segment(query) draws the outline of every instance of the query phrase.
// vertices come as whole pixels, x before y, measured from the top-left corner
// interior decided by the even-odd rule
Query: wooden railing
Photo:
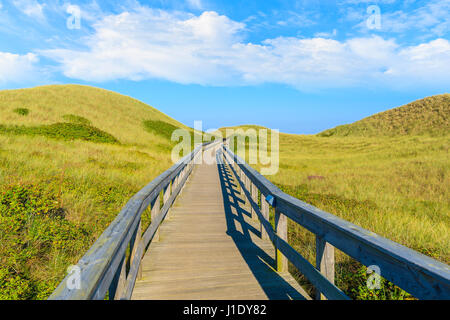
[[[316,208],[284,193],[224,145],[217,158],[229,166],[240,184],[246,198],[246,202],[250,203],[252,214],[256,214],[261,224],[261,234],[263,238],[270,239],[276,248],[276,267],[278,271],[287,271],[288,261],[292,263],[317,289],[319,299],[324,296],[329,299],[350,299],[334,283],[334,246],[338,249],[366,266],[376,265],[380,270],[381,276],[408,292],[418,299],[450,299],[450,267],[445,264],[424,255]],[[287,218],[315,234],[316,238],[316,265],[314,266],[292,247],[288,244],[287,231]],[[269,207],[274,208],[274,229],[269,221]],[[261,197],[258,202],[259,193]]]
[[[141,272],[140,265],[146,249],[151,241],[159,241],[158,228],[166,216],[175,199],[180,192],[193,169],[194,164],[198,158],[202,156],[202,149],[211,148],[212,144],[206,143],[196,148],[191,154],[182,159],[155,179],[129,200],[117,217],[102,234],[88,251],[79,261],[77,265],[80,271],[79,288],[70,284],[71,278],[70,274],[62,281],[49,298],[53,300],[68,299],[82,300],[89,299],[104,299],[108,293],[108,299],[130,299],[135,283]],[[143,234],[141,228],[141,215],[151,204],[151,224]],[[162,202],[159,196],[163,193]]]

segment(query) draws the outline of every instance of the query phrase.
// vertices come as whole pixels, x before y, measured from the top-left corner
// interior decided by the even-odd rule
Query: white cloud
[[[439,82],[444,84],[448,87],[450,83],[450,41],[443,39],[438,39],[417,46],[413,46],[402,49],[399,53],[399,63],[391,67],[389,73],[400,78],[407,77],[415,77],[415,78],[424,76],[434,81],[432,82]]]
[[[37,78],[38,74],[37,68],[38,58],[34,53],[30,53],[23,55],[16,54],[5,52],[0,52],[0,85],[15,83],[26,82]]]
[[[95,32],[88,38],[86,50],[57,49],[42,51],[43,54],[59,62],[63,72],[67,77],[91,81],[104,81],[118,79],[137,80],[155,78],[186,84],[219,85],[243,85],[268,82],[287,84],[302,90],[313,90],[321,88],[380,85],[387,86],[423,86],[436,84],[450,84],[450,45],[448,40],[439,39],[416,46],[403,48],[393,39],[384,39],[378,36],[363,37],[340,41],[318,37],[303,39],[292,37],[282,37],[266,40],[259,44],[244,42],[243,34],[246,30],[246,26],[214,12],[205,12],[198,16],[180,12],[170,12],[141,7],[136,11],[107,16],[93,25]]]
[[[64,74],[69,77],[101,81],[120,78],[139,80],[145,78],[161,78],[183,83],[191,83],[212,84],[226,80],[231,75],[221,74],[222,64],[220,60],[226,55],[232,45],[239,42],[238,34],[244,26],[214,12],[205,12],[199,16],[182,13],[169,13],[165,11],[142,8],[138,11],[133,13],[126,12],[118,15],[110,15],[94,25],[96,32],[88,41],[89,51],[81,51],[61,49],[43,51],[44,54],[62,63]]]
[[[200,40],[201,42],[212,43],[219,46],[224,45],[228,45],[234,41],[236,41],[236,34],[244,28],[244,24],[235,22],[225,16],[221,16],[214,12],[205,12],[198,17],[193,17],[187,20],[179,22],[181,26],[189,36],[196,40]]]
[[[17,7],[16,8],[28,16],[36,19],[41,21],[45,21],[45,16],[43,12],[43,9],[44,5],[40,4],[38,1],[34,0],[13,0],[13,4]]]

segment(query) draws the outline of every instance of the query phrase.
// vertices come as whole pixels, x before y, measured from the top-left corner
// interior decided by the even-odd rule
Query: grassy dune
[[[426,134],[439,136],[448,133],[450,126],[450,94],[442,94],[415,101],[404,106],[399,107],[380,113],[371,116],[351,124],[347,125],[342,125],[332,129],[327,130],[319,134],[319,136],[365,136],[369,137],[380,136],[421,135]]]
[[[317,207],[399,243],[446,263],[450,263],[450,166],[449,155],[450,139],[448,120],[450,105],[448,95],[430,99],[443,104],[410,116],[410,118],[432,118],[435,109],[439,109],[445,116],[443,121],[435,122],[433,130],[424,130],[421,135],[410,134],[363,136],[359,134],[347,135],[320,135],[316,136],[280,134],[280,166],[278,174],[266,177],[285,192]],[[408,297],[404,292],[386,282],[383,291],[369,291],[365,285],[366,275],[363,267],[339,251],[337,257],[337,283],[347,294],[358,299],[399,299]],[[315,239],[313,235],[297,225],[289,223],[289,242],[314,264]],[[417,112],[411,106],[418,106],[421,102],[392,111],[398,114]],[[412,122],[404,120],[404,126],[412,127]],[[422,123],[422,128],[431,128],[427,123]],[[371,118],[372,129],[377,127]],[[382,117],[374,117],[379,119],[387,117],[389,111]],[[297,273],[298,278],[305,282],[301,275]],[[407,132],[400,127],[396,128],[402,132]],[[259,171],[261,166],[253,165]],[[362,123],[357,123],[358,128],[362,127]]]
[[[171,165],[170,154],[173,144],[170,140],[171,132],[178,127],[192,130],[142,102],[113,92],[85,86],[65,85],[0,91],[0,243],[0,299],[45,299],[64,276],[67,266],[76,262],[114,218],[129,198],[146,184]],[[448,119],[449,109],[448,94],[389,111],[346,127],[315,136],[280,134],[280,168],[277,174],[268,178],[286,192],[331,213],[449,264],[450,188],[448,151],[450,142]],[[338,251],[337,258],[337,285],[352,297],[362,299],[387,298],[406,298],[405,293],[389,284],[381,292],[370,292],[365,289],[365,269]],[[290,222],[289,227],[289,240],[309,261],[314,261],[314,236]],[[421,119],[421,126],[415,126],[413,119]],[[144,224],[149,224],[149,216],[144,215]],[[262,127],[246,125],[245,129]],[[298,272],[297,278],[307,284]]]
[[[280,170],[278,174],[269,178],[284,191],[306,202],[383,236],[448,264],[450,260],[450,195],[449,162],[448,151],[450,144],[450,136],[433,137],[421,136],[407,136],[395,138],[363,138],[359,137],[331,138],[288,136],[283,135],[280,140]],[[362,273],[361,268],[345,255],[338,253],[338,282],[355,298],[370,298],[365,291],[365,280],[359,286],[352,280],[357,272]],[[300,227],[291,225],[290,235],[298,250],[308,257],[310,261],[314,261],[314,237]],[[399,298],[398,294],[390,293],[382,298]]]
[[[448,160],[449,137],[428,137],[376,138],[336,138],[328,139],[313,137],[302,137],[282,136],[280,148],[280,172],[269,179],[284,187],[290,192],[299,194],[314,204],[343,218],[398,242],[448,263],[450,238],[448,233],[450,220],[449,194],[450,186]]]
[[[187,127],[142,102],[119,94],[96,88],[72,85],[39,87],[30,89],[0,91],[0,243],[0,299],[45,299],[64,276],[67,266],[76,262],[114,218],[130,197],[172,164],[170,154],[173,144],[168,136],[159,134],[159,130]],[[152,130],[155,125],[158,130]]]

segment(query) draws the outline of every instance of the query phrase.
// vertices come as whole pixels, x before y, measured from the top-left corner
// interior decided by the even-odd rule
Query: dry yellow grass
[[[417,135],[401,134],[394,136],[378,135],[365,137],[357,134],[345,136],[338,135],[329,137],[302,135],[280,134],[279,157],[279,173],[266,177],[287,193],[321,209],[394,241],[448,264],[450,263],[450,162],[449,158],[450,136],[444,125],[448,122],[448,117],[437,125],[437,129]],[[365,287],[365,271],[360,265],[341,252],[337,250],[336,261],[336,274],[338,286],[355,299],[401,299],[409,297],[405,293],[389,284],[380,292],[372,292]],[[289,242],[312,263],[315,264],[315,236],[298,225],[289,222]],[[247,159],[248,162],[248,150],[258,147],[246,141]],[[293,268],[291,270],[303,283],[305,279]],[[414,115],[413,118],[427,118],[427,115]],[[261,171],[262,166],[257,164],[253,168]],[[258,127],[246,125],[241,128],[245,129]],[[429,124],[424,124],[424,128],[429,128]],[[447,105],[439,109],[448,109]]]
[[[47,86],[29,89],[0,91],[0,125],[7,126],[16,125],[30,127],[66,122],[66,115],[75,115],[88,120],[92,126],[110,134],[119,140],[121,144],[107,143],[95,143],[90,141],[55,139],[37,134],[31,135],[20,135],[0,132],[0,178],[1,192],[9,189],[13,186],[39,186],[58,198],[58,205],[64,210],[66,219],[90,231],[87,239],[71,240],[66,245],[71,251],[64,250],[38,251],[31,257],[20,262],[20,251],[0,250],[0,266],[9,272],[0,274],[0,287],[3,281],[11,281],[3,286],[12,289],[3,293],[0,289],[0,296],[4,298],[12,297],[11,292],[26,292],[18,298],[45,298],[62,278],[68,265],[76,263],[86,250],[114,218],[131,196],[172,165],[170,152],[173,145],[167,138],[145,129],[143,120],[161,121],[182,128],[187,127],[145,104],[134,99],[104,90],[85,86],[65,85],[62,86]],[[1,233],[0,237],[5,244],[9,241],[13,244],[15,235]],[[14,111],[19,108],[29,109],[28,114],[22,115]],[[40,240],[26,240],[28,236],[24,233],[25,241],[32,246]],[[11,282],[17,275],[22,282]]]
[[[443,94],[424,98],[400,107],[376,114],[351,124],[347,125],[342,125],[332,129],[327,130],[319,134],[321,136],[388,136],[411,135],[419,135],[428,134],[437,135],[448,134],[450,127],[450,94]]]
[[[0,125],[36,126],[64,122],[69,114],[85,118],[95,127],[112,135],[119,140],[120,144],[96,143],[78,140],[59,140],[37,135],[29,136],[0,133],[0,184],[3,190],[15,185],[39,185],[57,196],[59,204],[65,210],[67,219],[77,224],[90,226],[89,240],[82,244],[75,254],[62,250],[36,256],[24,266],[28,279],[42,284],[40,298],[45,297],[64,275],[67,265],[75,263],[115,217],[121,208],[132,195],[171,165],[170,151],[171,145],[167,138],[145,129],[143,120],[161,121],[183,128],[188,128],[140,101],[105,90],[82,86],[65,85],[40,87],[31,89],[0,91]],[[280,169],[277,175],[267,177],[290,194],[383,236],[445,262],[449,264],[450,224],[449,134],[417,136],[407,135],[393,137],[324,137],[280,134]],[[313,237],[299,228],[290,226],[290,242],[309,259],[313,259]],[[29,109],[27,116],[15,112],[19,108]],[[5,251],[0,250],[0,262],[6,264]],[[345,256],[338,254],[338,263],[345,263]],[[324,179],[309,179],[310,176],[322,176]]]

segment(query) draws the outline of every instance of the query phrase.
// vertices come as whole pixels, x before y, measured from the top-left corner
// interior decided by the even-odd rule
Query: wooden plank
[[[149,243],[152,239],[156,231],[164,219],[177,196],[180,192],[185,183],[190,172],[189,170],[185,175],[180,183],[166,202],[161,209],[160,213],[157,217],[155,221],[152,221],[150,225],[143,235],[141,240],[136,251],[136,259],[133,259],[129,272],[127,276],[127,282],[123,293],[121,299],[127,300],[131,298],[132,293],[139,271],[141,267],[141,260],[143,256],[145,249]]]
[[[155,221],[160,213],[160,195],[158,195],[158,196],[154,201],[153,206],[151,210],[151,221]],[[159,236],[159,229],[157,229],[153,238],[153,241],[158,242],[160,237]]]
[[[135,283],[132,299],[233,299],[237,297],[249,299],[260,298],[301,299],[309,297],[289,273],[278,273],[273,269],[274,259],[274,249],[270,242],[261,240],[252,230],[258,231],[255,227],[259,223],[243,213],[243,202],[238,200],[239,206],[231,208],[235,200],[242,199],[238,191],[236,182],[222,178],[216,165],[197,165],[186,186],[183,194],[178,197],[172,211],[172,219],[164,222],[161,226],[161,239],[158,243],[152,242],[142,261],[143,269],[143,277]],[[222,196],[227,193],[231,194],[229,202]],[[202,201],[208,205],[201,205]]]
[[[261,192],[261,202],[262,206],[260,211],[255,201],[252,202],[252,207],[256,212],[258,216],[260,223],[259,230],[260,228],[261,236],[266,240],[268,239],[273,242],[275,237],[274,236],[274,232],[272,227],[269,221],[269,204],[263,196]],[[240,179],[238,173],[233,166],[229,166],[234,175],[237,181],[238,186],[244,183]],[[232,163],[226,156],[224,153],[225,162]],[[248,196],[244,191],[244,196],[248,197]]]
[[[283,255],[287,257],[290,262],[317,288],[324,294],[327,298],[335,300],[349,300],[349,298],[338,288],[333,284],[326,278],[307,260],[286,242],[282,238],[277,240],[278,245],[277,249],[281,251]]]
[[[171,190],[170,181],[167,186],[164,189],[163,202],[165,203],[167,202],[169,198],[171,193]]]
[[[170,181],[167,186],[164,188],[163,195],[163,201],[164,205],[168,201],[171,194],[171,186]],[[168,220],[170,217],[169,213],[166,217]],[[184,168],[183,170],[185,170]]]
[[[330,244],[326,242],[323,238],[316,236],[316,267],[330,282],[334,284],[335,276],[335,262],[334,247]],[[316,300],[323,300],[327,298],[317,289],[316,296]]]
[[[109,289],[109,300],[114,300],[119,299],[124,289],[126,280],[126,257],[124,256],[120,265],[117,271],[113,281]]]
[[[249,199],[251,195],[250,182],[249,178],[245,175],[244,176],[244,180],[243,178],[245,188],[249,196],[246,196],[244,197],[245,201],[245,205],[249,205]]]
[[[266,200],[263,194],[261,192],[261,200],[260,198],[261,204],[261,210],[263,217],[264,220],[268,222],[269,220],[269,205]],[[262,239],[266,240],[270,238],[269,237],[268,234],[266,230],[263,226],[263,224],[261,221]]]
[[[137,227],[135,232],[130,242],[131,253],[130,258],[130,264],[132,264],[134,259],[136,258],[136,252],[142,236],[141,224],[141,220],[140,220]]]
[[[251,193],[252,199],[257,205],[258,203],[258,190],[256,186],[251,182],[250,181],[251,185]],[[251,210],[252,218],[255,219],[257,219],[258,216],[256,210],[255,210],[252,205]]]
[[[277,236],[277,240],[275,243],[276,267],[278,272],[288,271],[288,261],[286,257],[282,253],[279,249],[279,240],[283,240],[287,243],[288,242],[287,235],[287,217],[283,214],[277,209],[275,209],[275,232]]]

